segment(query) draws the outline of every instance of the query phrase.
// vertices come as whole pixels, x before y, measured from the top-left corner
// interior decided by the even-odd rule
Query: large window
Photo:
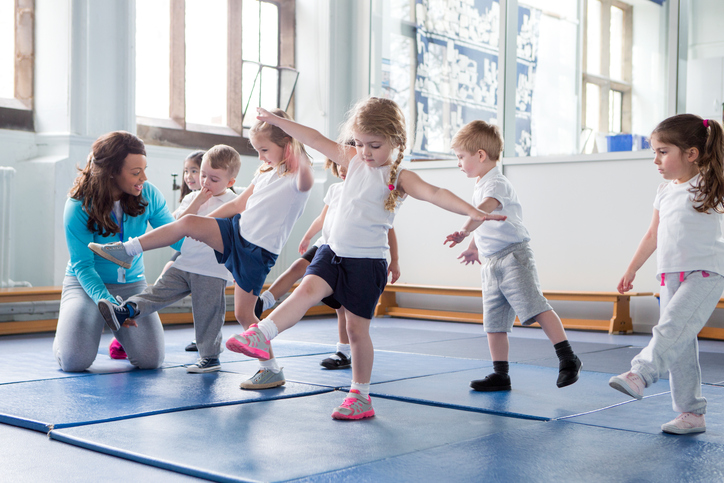
[[[136,36],[137,56],[136,109],[139,135],[152,144],[207,148],[214,144],[223,143],[234,146],[240,153],[253,154],[244,134],[254,121],[256,107],[289,109],[298,72],[294,68],[294,0],[145,0],[136,4],[137,21]]]
[[[34,4],[32,0],[0,0],[0,128],[32,131],[34,127],[33,118],[33,73],[34,69],[33,52]]]
[[[481,0],[450,3],[445,0],[379,0],[373,4],[382,14],[381,28],[373,22],[373,65],[380,65],[379,71],[372,79],[372,93],[393,98],[409,112],[408,122],[416,127],[412,139],[412,158],[440,158],[449,155],[449,140],[461,126],[473,119],[482,119],[501,126],[505,137],[505,157],[572,155],[645,148],[644,136],[669,112],[668,79],[669,0]]]

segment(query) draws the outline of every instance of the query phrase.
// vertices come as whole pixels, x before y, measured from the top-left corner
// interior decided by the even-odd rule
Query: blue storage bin
[[[633,151],[633,134],[617,134],[615,135],[607,135],[607,152],[626,151]]]

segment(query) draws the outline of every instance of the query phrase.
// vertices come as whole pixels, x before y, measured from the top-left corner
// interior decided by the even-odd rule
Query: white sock
[[[261,366],[261,368],[270,370],[276,374],[280,372],[281,369],[278,364],[275,358],[272,358],[268,360],[261,360],[259,361]]]
[[[267,290],[262,293],[261,292],[260,298],[262,299],[263,305],[263,310],[265,311],[272,307],[273,307],[276,302],[276,299],[275,299],[273,294],[268,290]]]
[[[336,346],[336,352],[340,352],[344,354],[346,357],[350,358],[351,356],[351,348],[350,344],[345,344],[338,342]]]
[[[352,381],[351,384],[351,389],[349,390],[358,390],[362,396],[366,398],[369,396],[370,388],[370,383],[360,383]]]
[[[138,237],[133,238],[129,238],[129,240],[123,243],[124,248],[126,252],[129,256],[136,256],[142,253],[143,249],[141,245]]]
[[[258,327],[267,340],[271,340],[278,335],[278,329],[274,322],[270,318],[266,318],[259,322]]]

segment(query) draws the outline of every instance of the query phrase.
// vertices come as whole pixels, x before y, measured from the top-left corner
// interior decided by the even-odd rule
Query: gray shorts
[[[535,322],[535,316],[552,309],[541,290],[532,250],[526,242],[520,242],[509,246],[487,258],[483,258],[482,267],[483,317],[485,332],[510,332],[517,314],[523,325],[530,325]]]

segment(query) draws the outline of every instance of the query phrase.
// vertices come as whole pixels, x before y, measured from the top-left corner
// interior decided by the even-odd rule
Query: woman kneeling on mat
[[[159,189],[146,181],[146,155],[144,143],[132,133],[117,131],[100,136],[94,143],[86,165],[77,176],[65,206],[64,217],[65,234],[70,256],[64,280],[56,334],[53,345],[53,351],[62,371],[75,372],[87,370],[95,360],[105,322],[97,307],[98,301],[104,299],[116,301],[142,292],[147,285],[144,275],[143,257],[136,257],[129,269],[124,269],[96,255],[87,247],[90,242],[106,243],[112,239],[126,240],[130,237],[138,237],[146,231],[148,224],[156,228],[174,220]],[[114,334],[125,350],[132,365],[142,369],[157,369],[164,360],[164,339],[162,325],[156,312],[138,319],[138,327],[122,327]]]

